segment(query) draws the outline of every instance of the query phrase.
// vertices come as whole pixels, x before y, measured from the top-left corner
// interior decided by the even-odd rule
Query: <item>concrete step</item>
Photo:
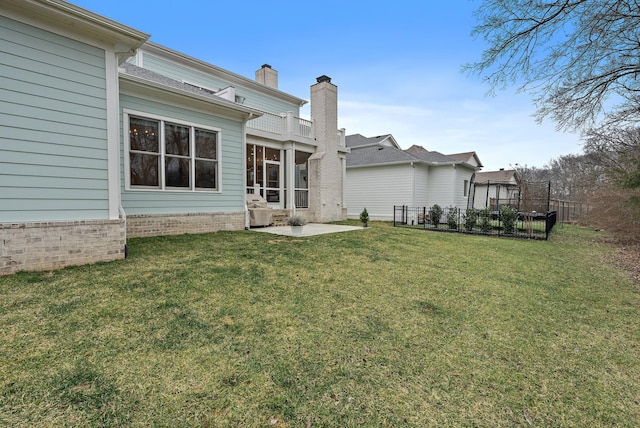
[[[274,209],[272,213],[272,225],[275,226],[285,226],[287,225],[287,221],[290,215],[290,211],[288,210]]]

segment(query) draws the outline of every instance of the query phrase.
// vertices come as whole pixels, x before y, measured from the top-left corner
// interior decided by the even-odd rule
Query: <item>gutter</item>
[[[128,258],[129,248],[128,250],[127,237],[127,216],[125,211],[121,204],[119,204],[119,211],[120,217],[124,222],[124,243],[125,241],[124,247],[125,259]]]
[[[359,165],[350,165],[352,166],[347,165],[347,169],[354,168],[362,168],[374,166],[384,166],[409,165],[413,166],[415,162],[416,163],[431,165],[431,164],[425,161],[419,160],[407,160],[403,161],[399,161],[379,163],[374,163]]]

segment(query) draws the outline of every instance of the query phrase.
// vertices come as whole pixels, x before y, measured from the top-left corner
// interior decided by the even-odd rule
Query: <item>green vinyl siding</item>
[[[121,120],[124,120],[124,111],[134,111],[143,118],[145,113],[151,116],[159,116],[167,119],[220,129],[220,150],[221,156],[217,161],[221,170],[220,183],[220,191],[145,190],[141,189],[129,190],[125,189],[125,175],[130,172],[125,168],[124,157],[128,155],[124,137],[121,142],[121,163],[122,205],[127,215],[132,215],[239,212],[243,210],[245,204],[243,183],[244,169],[242,123],[237,121],[215,116],[198,111],[193,111],[128,95],[120,95],[120,104],[122,111]],[[121,122],[122,136],[128,136],[127,123]]]
[[[0,222],[75,220],[108,218],[108,180],[107,163],[105,54],[104,50],[0,16]]]
[[[289,103],[269,95],[248,89],[236,84],[231,83],[207,74],[174,63],[168,60],[144,52],[143,57],[143,66],[147,69],[179,81],[184,81],[194,84],[216,91],[232,86],[235,88],[236,95],[245,97],[244,105],[264,111],[276,114],[285,113],[291,111],[294,115],[299,116],[299,107],[295,104]]]

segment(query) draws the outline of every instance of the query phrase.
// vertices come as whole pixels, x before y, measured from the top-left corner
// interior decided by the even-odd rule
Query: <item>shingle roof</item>
[[[478,183],[487,183],[487,181],[494,183],[512,183],[512,179],[517,178],[517,174],[515,170],[501,170],[497,171],[492,171],[480,172],[476,173],[475,182]]]
[[[120,67],[124,74],[148,81],[157,84],[210,99],[214,103],[225,108],[229,108],[237,111],[250,112],[258,116],[264,114],[260,110],[239,104],[214,94],[209,90],[203,89],[196,86],[178,81],[147,69],[142,68],[126,62],[120,65]]]
[[[351,152],[347,156],[347,167],[365,166],[395,163],[400,163],[421,162],[432,165],[461,164],[469,165],[466,162],[474,152],[470,152],[468,157],[463,160],[459,160],[453,157],[434,151],[429,151],[421,146],[414,145],[408,149],[404,150],[397,147],[380,144],[389,138],[396,145],[391,134],[373,137],[366,137],[359,134],[355,134],[346,137],[347,147],[351,147]]]
[[[425,149],[422,146],[414,145],[404,151],[408,153],[419,159],[423,160],[430,163],[460,163],[452,158],[439,152],[433,151],[429,151]]]
[[[481,167],[483,166],[480,161],[478,156],[476,152],[472,151],[473,152],[468,152],[452,154],[448,154],[447,156],[451,157],[461,162],[469,163],[468,162],[471,157],[474,157],[476,161],[479,165],[477,166]]]
[[[366,137],[360,134],[352,134],[354,135],[349,135],[345,137],[346,146],[351,148],[377,144],[384,140],[388,138],[392,134],[388,134],[372,137]]]
[[[210,91],[196,87],[196,86],[184,83],[144,68],[142,68],[130,63],[125,62],[119,66],[124,70],[126,74],[137,77],[180,90],[209,98],[218,102],[226,102],[231,105],[235,105],[235,103],[215,95]]]
[[[394,163],[410,162],[418,160],[413,156],[400,149],[394,147],[382,146],[372,146],[353,149],[346,157],[348,167]]]

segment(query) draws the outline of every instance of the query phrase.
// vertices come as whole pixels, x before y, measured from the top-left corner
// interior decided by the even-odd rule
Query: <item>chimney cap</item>
[[[270,68],[271,70],[272,66],[270,65],[265,63],[265,64],[262,65],[261,68]]]
[[[331,83],[331,79],[329,76],[323,75],[321,76],[316,78],[317,82],[317,83],[328,82],[326,83]]]

